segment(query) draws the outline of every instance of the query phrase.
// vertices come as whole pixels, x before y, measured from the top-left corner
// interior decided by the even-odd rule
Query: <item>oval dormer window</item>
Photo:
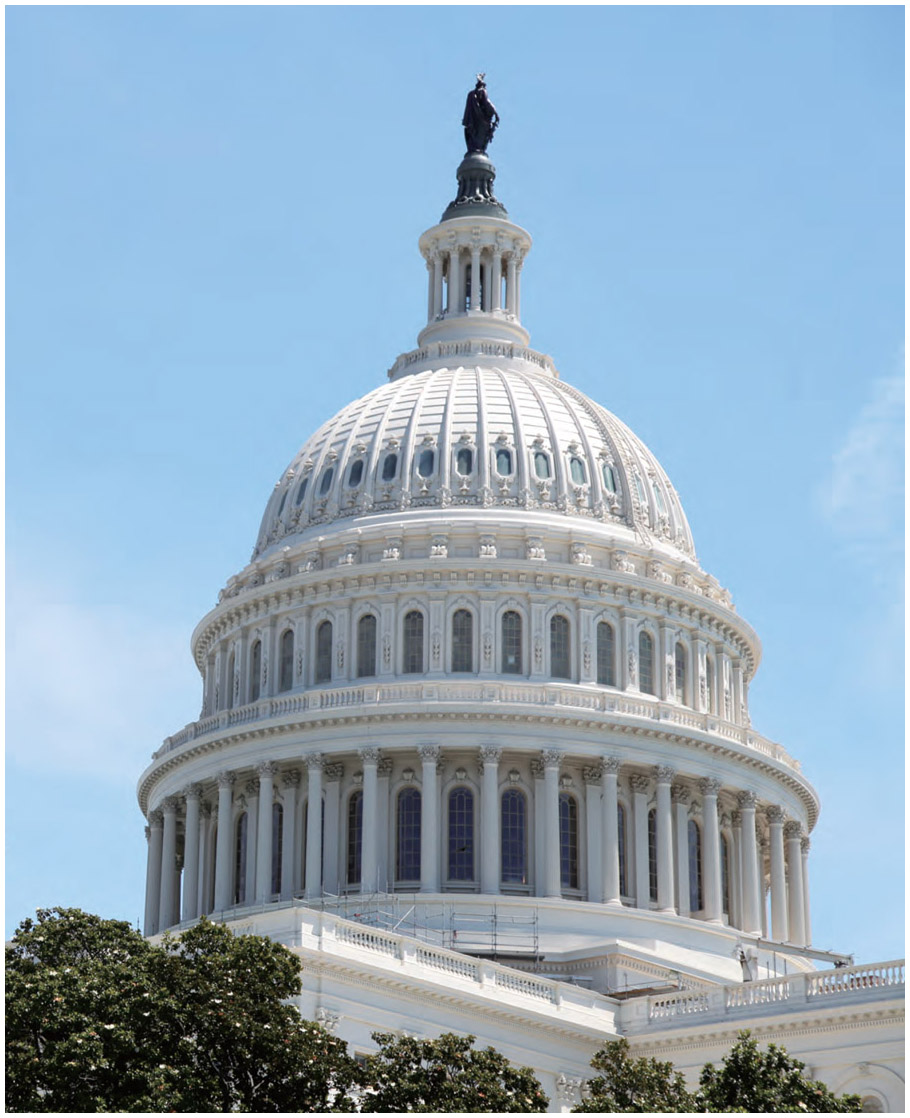
[[[363,473],[363,459],[358,459],[351,464],[348,477],[348,487],[353,488],[359,485],[362,479]]]
[[[435,452],[431,449],[425,449],[420,452],[417,465],[417,471],[420,477],[427,478],[431,476],[433,472],[435,463]]]
[[[496,453],[496,469],[499,474],[504,477],[511,476],[513,471],[511,450],[506,449],[499,449]]]
[[[295,506],[300,506],[305,496],[308,484],[309,478],[307,475],[301,482],[297,490],[297,493],[295,499]]]
[[[551,478],[550,461],[546,453],[538,451],[534,455],[534,465],[536,476],[541,479],[545,480]]]
[[[382,480],[387,481],[394,479],[397,472],[397,459],[398,457],[396,453],[388,453],[384,459],[382,471]]]
[[[334,471],[335,470],[331,467],[323,474],[319,490],[320,496],[324,496],[328,493],[332,483]]]
[[[616,493],[617,489],[615,473],[613,468],[609,463],[604,463],[602,469],[603,478],[605,487],[610,493]]]
[[[636,490],[639,500],[643,505],[647,506],[647,499],[643,485],[640,477],[636,472],[633,476]]]
[[[456,457],[456,470],[459,475],[465,477],[470,475],[473,471],[473,451],[469,448],[462,448],[458,450]]]
[[[277,517],[280,518],[284,509],[287,499],[289,492],[287,488],[282,496],[277,513]]]
[[[662,493],[656,482],[652,482],[652,488],[659,514],[663,516],[667,516],[667,507]]]
[[[586,484],[587,479],[584,464],[579,458],[572,456],[569,463],[571,480],[577,484]]]

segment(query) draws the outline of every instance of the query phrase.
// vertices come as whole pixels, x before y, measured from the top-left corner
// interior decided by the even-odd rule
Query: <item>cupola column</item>
[[[513,316],[517,316],[516,284],[517,280],[517,267],[516,254],[513,250],[509,256],[507,262],[506,299],[506,309],[507,313]]]
[[[232,809],[234,774],[223,771],[218,777],[218,803],[216,857],[215,900],[214,905],[215,911],[223,911],[230,907],[231,901],[232,871],[231,861],[232,845]]]
[[[521,308],[521,274],[523,266],[523,255],[519,251],[515,272],[515,279],[514,312],[516,318],[520,318]]]
[[[480,274],[481,262],[481,245],[479,239],[475,238],[472,242],[471,251],[471,275],[470,308],[473,311],[481,310],[481,278]]]
[[[439,893],[439,799],[437,769],[440,751],[438,746],[426,744],[418,747],[422,769],[421,827],[421,892]]]
[[[258,766],[259,788],[258,823],[255,898],[257,903],[266,903],[272,892],[273,807],[274,789],[274,778],[277,771],[277,765],[267,761]]]
[[[460,246],[453,242],[449,250],[449,262],[448,301],[447,314],[452,315],[458,313],[461,308],[463,297],[461,282],[460,259]]]
[[[604,855],[602,833],[603,822],[602,803],[602,771],[601,764],[583,767],[583,777],[585,789],[586,849],[586,883],[587,901],[593,903],[603,903],[603,859]]]
[[[378,843],[379,839],[377,825],[378,783],[378,769],[380,754],[378,748],[368,747],[359,751],[363,769],[363,805],[362,828],[361,881],[361,893],[371,893],[378,890]]]
[[[562,755],[560,750],[553,749],[542,750],[541,758],[544,768],[544,882],[544,896],[561,898],[560,834],[559,829],[559,768]]]
[[[808,858],[810,847],[810,840],[807,836],[803,836],[800,843],[802,864],[803,903],[804,911],[804,932],[806,945],[810,945],[812,941],[810,914],[809,883],[808,872]]]
[[[147,829],[148,847],[147,878],[144,929],[144,935],[149,936],[156,934],[159,929],[159,913],[162,859],[162,833],[163,821],[162,812],[155,810],[148,815],[149,825]]]
[[[646,909],[650,908],[650,895],[648,835],[648,800],[650,789],[650,783],[648,777],[642,774],[634,774],[630,779],[633,796],[634,854],[634,867],[635,903],[636,907]]]
[[[804,918],[805,914],[804,889],[802,877],[801,827],[798,821],[791,820],[785,824],[784,833],[786,840],[788,898],[789,933],[790,942],[799,946],[805,946],[807,941],[805,933]]]
[[[688,916],[690,912],[690,889],[689,866],[688,835],[689,808],[688,804],[690,793],[687,787],[676,785],[671,788],[671,800],[675,808],[676,844],[676,874],[677,908],[680,916]]]
[[[502,293],[502,253],[501,249],[498,245],[493,249],[492,260],[491,301],[491,312],[501,312],[502,307],[501,303]]]
[[[743,919],[742,840],[742,811],[734,810],[731,814],[731,822],[733,842],[731,872],[732,876],[731,899],[732,910],[729,915],[731,925],[741,929],[743,925]]]
[[[322,875],[324,891],[340,894],[342,890],[341,868],[339,864],[339,849],[341,790],[341,781],[344,774],[344,766],[340,763],[324,764],[323,771],[323,834],[330,837],[323,845]]]
[[[498,774],[501,749],[494,745],[483,745],[480,749],[480,758],[482,766],[482,783],[481,798],[482,820],[480,861],[481,865],[481,894],[496,894],[500,892],[501,869],[500,864],[500,852]]]
[[[318,898],[322,893],[322,774],[323,758],[321,753],[315,752],[304,755],[304,762],[307,767],[308,785],[305,882],[305,895],[307,899]]]
[[[434,312],[435,308],[435,265],[433,256],[426,257],[426,265],[428,276],[428,294],[427,315],[428,321],[432,321],[435,316]]]
[[[671,784],[676,771],[668,766],[658,766],[656,770],[656,847],[658,880],[657,887],[658,894],[657,899],[658,909],[663,912],[673,912],[673,843],[671,793]]]
[[[704,911],[706,920],[713,922],[722,922],[722,905],[720,843],[717,803],[717,794],[720,788],[720,782],[712,778],[707,778],[701,781],[700,787],[703,797],[704,843],[703,847],[704,867]]]
[[[739,793],[738,801],[742,815],[741,841],[742,849],[741,857],[742,875],[742,931],[753,934],[761,934],[760,907],[760,881],[755,817],[756,797],[750,790]]]
[[[167,798],[162,802],[163,823],[162,866],[159,910],[160,918],[160,931],[175,923],[174,916],[176,905],[176,840],[177,836],[176,821],[177,798],[172,796]]]
[[[199,892],[200,806],[201,785],[192,783],[184,789],[186,809],[185,820],[185,844],[183,886],[183,920],[194,920],[199,914]]]
[[[618,823],[618,801],[617,790],[620,765],[619,758],[608,757],[603,760],[603,899],[606,904],[621,905]]]
[[[297,849],[296,834],[297,796],[300,782],[300,770],[292,770],[282,775],[282,846],[281,891],[282,899],[290,899],[295,890],[295,853]]]
[[[433,267],[433,294],[432,319],[434,320],[442,314],[443,310],[443,259],[439,249],[434,249],[432,257]]]
[[[788,939],[788,922],[783,833],[783,810],[778,806],[771,806],[766,811],[769,827],[771,885],[771,938],[782,943]]]

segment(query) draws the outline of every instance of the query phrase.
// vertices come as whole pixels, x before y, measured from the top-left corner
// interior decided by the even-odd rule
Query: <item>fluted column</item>
[[[160,931],[174,924],[176,878],[174,870],[176,859],[176,817],[177,801],[176,797],[170,796],[165,799],[161,806],[163,817],[163,831],[159,912],[160,918]]]
[[[686,916],[690,915],[690,886],[688,837],[689,803],[690,791],[685,786],[676,785],[671,788],[671,800],[675,810],[676,844],[676,879],[677,907],[680,915]]]
[[[756,796],[751,790],[739,793],[738,800],[742,816],[742,930],[755,935],[761,933],[760,900],[761,877],[759,871],[758,852],[755,821]]]
[[[788,922],[783,834],[783,810],[777,805],[768,808],[766,814],[769,824],[771,891],[771,935],[774,940],[784,942],[788,937]]]
[[[341,831],[340,821],[341,801],[341,781],[344,774],[344,767],[340,762],[323,765],[323,820],[322,833],[326,836],[323,842],[322,868],[323,892],[328,893],[340,894],[343,890],[341,866],[339,864],[339,842]]]
[[[602,903],[604,898],[603,891],[604,872],[603,867],[604,850],[603,831],[602,789],[603,777],[601,764],[583,767],[583,778],[585,786],[586,848],[586,876],[587,900],[592,903]]]
[[[448,309],[450,314],[460,313],[463,309],[463,291],[461,279],[460,256],[460,250],[457,245],[450,249],[449,260]]]
[[[731,819],[733,839],[732,862],[732,878],[731,899],[732,911],[730,915],[730,924],[738,929],[743,927],[742,905],[743,895],[742,868],[742,811],[734,810],[731,814]]]
[[[704,842],[703,846],[704,868],[704,914],[707,921],[722,922],[722,896],[721,883],[720,840],[717,805],[717,794],[720,788],[720,781],[712,778],[707,778],[701,781],[700,787],[703,797]]]
[[[212,804],[204,800],[200,802],[200,832],[198,886],[198,916],[206,915],[212,911],[214,904],[213,900],[214,884],[214,853],[213,849],[214,829],[210,823],[213,813]]]
[[[493,312],[501,311],[502,263],[502,254],[501,249],[497,247],[493,252],[492,275],[492,295],[491,308]]]
[[[427,316],[428,322],[432,321],[434,317],[435,297],[435,283],[434,264],[432,256],[428,255],[425,259],[428,276],[428,293]]]
[[[377,816],[378,790],[377,772],[380,756],[378,748],[368,747],[359,751],[363,769],[363,805],[362,828],[361,869],[361,893],[370,893],[377,891],[378,849]]]
[[[321,753],[315,752],[304,755],[303,760],[307,767],[308,779],[307,834],[305,876],[305,895],[307,899],[318,898],[322,893],[322,772],[323,758]]]
[[[471,254],[471,282],[470,305],[470,310],[477,310],[481,309],[480,297],[481,293],[480,270],[481,246],[476,240],[472,245]]]
[[[183,887],[183,920],[194,920],[199,914],[200,824],[200,806],[201,784],[191,784],[184,789],[186,806],[185,825],[185,841]]]
[[[808,857],[811,843],[807,835],[801,839],[802,874],[805,942],[809,946],[812,942],[810,914],[809,879],[808,874]]]
[[[265,903],[272,894],[273,805],[274,789],[274,778],[278,768],[274,763],[267,761],[258,766],[259,786],[258,825],[255,898],[257,903]]]
[[[799,821],[790,820],[785,824],[784,831],[786,842],[788,899],[789,942],[804,947],[807,942],[804,923],[805,911],[801,841],[802,836]]]
[[[296,835],[297,795],[300,782],[300,770],[292,770],[282,774],[282,846],[281,891],[282,899],[289,899],[296,890],[294,875],[295,852],[297,848]]]
[[[434,288],[432,317],[436,318],[443,312],[443,264],[442,257],[439,251],[435,250],[433,256],[433,280]]]
[[[608,757],[603,760],[603,899],[606,904],[622,905],[621,899],[618,828],[618,798],[617,791],[620,762],[618,758]]]
[[[421,825],[421,880],[420,891],[434,893],[439,892],[439,798],[437,772],[440,751],[438,746],[427,744],[418,747],[422,769]]]
[[[499,825],[498,769],[502,749],[494,745],[483,745],[480,749],[480,759],[482,766],[481,815],[481,894],[499,894],[501,875],[501,855]]]
[[[516,307],[516,296],[517,266],[516,255],[513,251],[509,256],[507,263],[506,302],[506,310],[508,314],[513,315],[517,314]]]
[[[246,834],[245,886],[244,896],[238,898],[240,903],[253,904],[255,897],[258,838],[259,804],[259,780],[255,778],[246,783],[244,800],[247,815]]]
[[[544,856],[545,860],[544,873],[545,897],[561,897],[560,839],[559,826],[559,768],[562,755],[560,750],[553,749],[542,750],[541,758],[544,768],[544,829],[545,843]]]
[[[144,934],[150,936],[157,933],[160,924],[159,915],[162,859],[163,817],[161,811],[155,810],[148,815],[149,825],[147,829],[148,845],[147,879],[145,913]]]
[[[634,774],[630,779],[633,796],[634,852],[634,867],[635,903],[636,907],[646,909],[650,908],[650,888],[648,848],[648,800],[650,785],[648,777],[642,774]]]
[[[670,766],[657,766],[656,771],[656,840],[658,891],[657,902],[659,912],[674,912],[673,879],[673,837],[671,807],[671,784],[676,771]]]

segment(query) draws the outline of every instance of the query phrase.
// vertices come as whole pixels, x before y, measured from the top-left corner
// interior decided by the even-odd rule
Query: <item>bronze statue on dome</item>
[[[499,123],[499,115],[487,95],[484,72],[477,75],[476,87],[468,93],[462,124],[463,123],[468,154],[475,152],[485,153],[488,146]]]

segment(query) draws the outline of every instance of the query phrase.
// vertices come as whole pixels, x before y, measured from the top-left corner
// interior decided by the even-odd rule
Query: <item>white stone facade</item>
[[[300,953],[306,973],[301,1008],[367,1051],[373,1029],[470,1032],[538,1071],[556,1109],[572,1107],[600,1039],[620,1033],[690,1072],[720,1055],[742,1027],[785,1044],[837,1090],[855,1090],[880,1109],[902,1109],[903,963],[857,968],[812,947],[808,852],[819,800],[792,756],[751,729],[747,694],[761,655],[758,640],[715,579],[700,568],[680,499],[654,456],[617,418],[560,380],[551,360],[531,350],[520,317],[520,277],[531,238],[515,224],[482,211],[442,221],[420,239],[428,270],[427,322],[415,350],[394,362],[387,384],[344,409],[309,438],[274,488],[250,564],[229,582],[192,637],[203,684],[201,718],[166,740],[139,781],[139,802],[149,826],[145,930],[151,935],[207,914],[284,941]]]

